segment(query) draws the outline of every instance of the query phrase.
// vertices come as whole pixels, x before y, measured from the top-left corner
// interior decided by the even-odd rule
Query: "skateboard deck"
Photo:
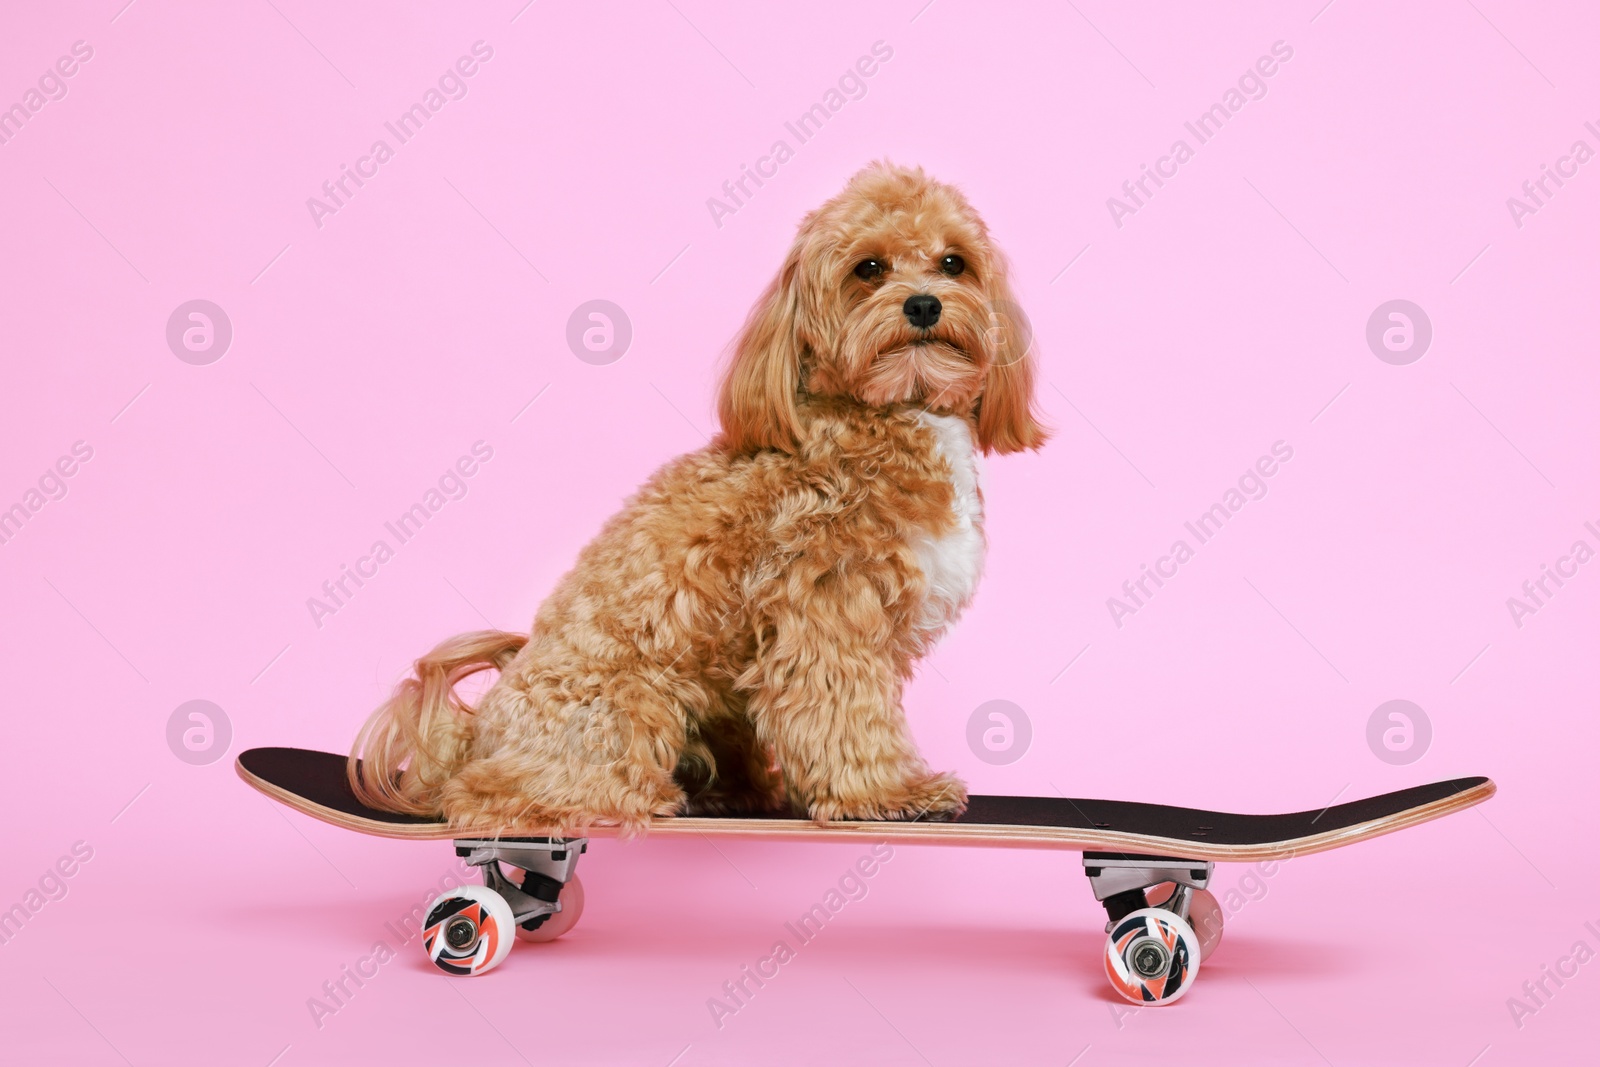
[[[947,820],[838,821],[823,825],[786,815],[656,818],[648,825],[650,835],[827,841],[869,840],[874,844],[940,844],[1082,851],[1085,875],[1108,917],[1102,964],[1114,991],[1137,1004],[1171,1004],[1192,986],[1201,964],[1220,943],[1225,910],[1207,888],[1215,862],[1279,860],[1337,848],[1435,819],[1487,800],[1496,790],[1489,778],[1471,776],[1290,814],[1250,815],[1114,800],[974,795],[961,816]],[[348,785],[344,755],[291,748],[256,748],[240,753],[235,766],[241,778],[268,797],[321,821],[371,835],[418,840],[453,839],[457,854],[482,872],[484,885],[462,885],[434,899],[420,925],[423,946],[433,964],[450,975],[480,975],[505,960],[515,940],[550,941],[571,929],[583,912],[584,892],[575,868],[591,837],[616,836],[616,827],[504,827],[474,832],[434,819],[383,812],[361,804]]]
[[[837,841],[864,836],[894,844],[962,844],[975,846],[1118,852],[1220,862],[1248,862],[1287,858],[1333,849],[1423,823],[1482,802],[1495,793],[1494,783],[1484,776],[1443,781],[1302,812],[1264,815],[1226,813],[1155,804],[1111,800],[973,795],[964,814],[947,821],[838,821],[823,825],[789,815],[654,818],[648,831],[651,836],[714,835],[772,839]],[[434,819],[383,812],[363,805],[349,788],[344,755],[293,748],[256,748],[240,753],[235,766],[240,777],[270,798],[321,821],[370,835],[422,840],[494,836],[501,838],[551,834],[552,828],[501,828],[498,834],[471,833]],[[572,833],[586,837],[615,836],[614,827],[588,825]]]

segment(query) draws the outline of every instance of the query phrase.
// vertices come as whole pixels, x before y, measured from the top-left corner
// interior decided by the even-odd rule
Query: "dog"
[[[1048,434],[1034,407],[1035,352],[1011,294],[1005,260],[962,193],[915,170],[878,162],[853,176],[841,193],[804,218],[791,249],[741,329],[719,387],[720,433],[709,446],[668,463],[605,526],[538,611],[531,634],[478,631],[448,640],[426,655],[363,727],[350,755],[349,781],[360,800],[382,810],[438,817],[463,830],[563,829],[604,822],[637,833],[655,816],[796,811],[816,821],[951,818],[965,809],[967,792],[959,777],[929,770],[910,737],[900,694],[915,665],[972,599],[984,560],[982,455],[1039,448]],[[498,676],[472,707],[455,689],[465,678],[492,668]]]

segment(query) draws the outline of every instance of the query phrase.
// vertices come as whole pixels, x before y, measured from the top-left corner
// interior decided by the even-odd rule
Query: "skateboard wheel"
[[[1222,939],[1224,928],[1224,912],[1216,897],[1208,890],[1196,889],[1191,891],[1188,920],[1199,941],[1199,959],[1203,962],[1210,957]],[[1152,888],[1147,893],[1152,907],[1163,906],[1170,899],[1175,888],[1173,883],[1167,882]]]
[[[572,878],[563,886],[559,896],[560,911],[543,918],[535,929],[530,930],[519,925],[516,929],[516,939],[533,943],[549,942],[559,938],[574,927],[583,913],[585,898],[584,887],[575,873]]]
[[[1133,912],[1113,925],[1105,943],[1104,967],[1112,987],[1127,1000],[1141,1004],[1168,1004],[1180,998],[1193,983],[1200,967],[1200,944],[1194,930],[1184,919],[1162,908],[1147,907]]]
[[[448,974],[467,976],[485,973],[501,963],[509,953],[513,943],[514,917],[510,905],[500,894],[486,886],[467,885],[441,895],[430,906],[424,925],[423,946],[433,963]]]

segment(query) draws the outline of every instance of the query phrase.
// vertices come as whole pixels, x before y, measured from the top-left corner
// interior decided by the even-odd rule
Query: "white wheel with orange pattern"
[[[430,906],[424,923],[423,946],[431,961],[445,973],[460,976],[479,976],[499,965],[508,955],[514,942],[515,921],[511,906],[498,892],[486,886],[466,885],[439,896]]]
[[[1103,962],[1108,979],[1117,993],[1133,1003],[1149,1005],[1173,1003],[1193,985],[1200,966],[1200,943],[1195,931],[1186,920],[1163,908],[1147,907],[1133,912],[1113,924],[1107,936]]]

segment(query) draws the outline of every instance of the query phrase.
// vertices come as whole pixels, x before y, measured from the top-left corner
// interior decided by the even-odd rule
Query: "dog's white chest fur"
[[[959,417],[922,412],[918,419],[934,433],[938,452],[951,467],[954,492],[955,527],[937,537],[925,532],[913,539],[913,547],[928,587],[918,626],[920,634],[930,640],[937,638],[959,615],[974,594],[982,571],[987,543],[983,534],[982,461],[967,422]]]

